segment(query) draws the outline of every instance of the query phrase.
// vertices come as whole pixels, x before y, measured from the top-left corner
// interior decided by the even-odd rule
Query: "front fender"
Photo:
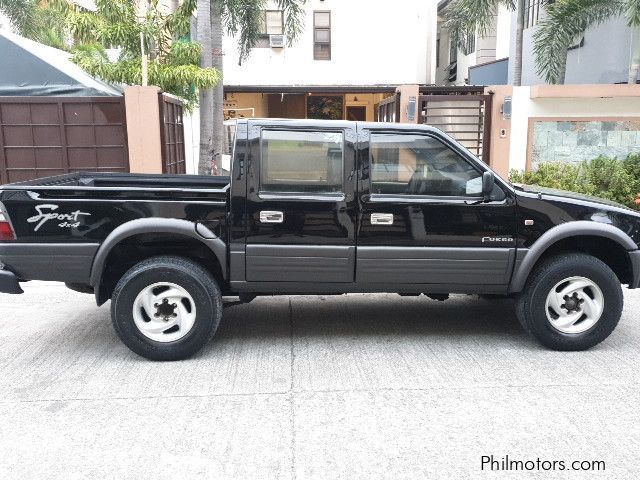
[[[572,221],[553,227],[536,240],[530,249],[518,249],[517,260],[508,292],[514,293],[519,292],[524,288],[525,283],[535,264],[549,247],[562,239],[580,236],[594,236],[606,238],[614,241],[628,252],[637,251],[638,247],[632,239],[624,232],[613,225],[590,221]],[[634,262],[632,266],[634,270],[634,280],[639,275]]]

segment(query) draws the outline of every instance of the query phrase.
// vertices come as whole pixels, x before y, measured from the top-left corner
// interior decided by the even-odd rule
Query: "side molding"
[[[100,283],[106,260],[113,247],[130,236],[147,233],[172,233],[185,235],[200,241],[210,249],[220,264],[224,279],[227,277],[226,244],[212,232],[203,225],[185,220],[177,219],[153,218],[145,218],[132,220],[121,225],[112,231],[107,238],[103,241],[94,258],[91,270],[90,285],[95,287]],[[206,234],[207,238],[202,235]]]
[[[550,246],[560,240],[571,237],[582,236],[596,236],[606,238],[614,241],[628,251],[636,250],[639,248],[628,235],[618,228],[608,224],[589,221],[572,221],[553,227],[542,235],[532,246],[526,253],[522,261],[516,264],[510,286],[509,292],[513,293],[521,291],[533,267],[537,261]]]

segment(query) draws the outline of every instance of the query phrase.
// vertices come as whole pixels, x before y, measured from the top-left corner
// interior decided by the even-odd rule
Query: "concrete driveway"
[[[193,360],[156,364],[136,356],[120,343],[110,324],[108,305],[97,309],[92,296],[74,293],[56,284],[32,282],[20,296],[0,295],[0,479],[143,479],[356,479],[571,478],[634,479],[639,477],[640,421],[640,325],[640,292],[625,291],[626,306],[620,326],[606,342],[586,353],[561,353],[544,350],[527,337],[516,322],[511,302],[489,302],[459,295],[446,302],[393,295],[357,295],[326,297],[274,297],[227,309],[216,338]],[[605,460],[606,472],[517,472],[481,470],[481,456],[522,460]]]

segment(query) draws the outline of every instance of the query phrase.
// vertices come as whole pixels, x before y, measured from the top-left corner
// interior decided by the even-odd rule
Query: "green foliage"
[[[63,8],[68,8],[65,0],[50,0],[48,5],[55,5],[56,9],[49,8],[49,6],[45,6],[41,0],[0,0],[0,11],[8,17],[12,25],[20,35],[27,37],[39,42],[58,48],[66,48],[64,40],[64,17]],[[64,3],[64,7],[60,4]]]
[[[627,206],[638,209],[640,207],[633,202],[640,191],[640,154],[632,154],[622,161],[615,158],[601,156],[590,161],[586,161],[576,164],[558,163],[560,162],[541,163],[536,170],[523,172],[514,170],[510,171],[510,180],[514,183],[520,183],[564,190],[595,196],[615,201]]]
[[[547,14],[539,23],[533,37],[537,71],[548,83],[556,83],[565,61],[567,49],[584,34],[587,29],[615,17],[624,16],[629,26],[634,27],[640,26],[640,1],[636,0],[558,0],[546,5]]]
[[[73,61],[93,75],[109,82],[132,84],[140,83],[142,76],[140,34],[143,33],[145,53],[149,56],[149,82],[168,92],[186,98],[188,109],[197,102],[196,88],[207,89],[219,82],[221,75],[214,68],[199,68],[202,51],[199,43],[182,39],[190,32],[191,18],[196,9],[197,0],[183,0],[173,13],[167,15],[161,11],[158,0],[152,0],[148,3],[128,0],[95,0],[96,11],[89,11],[66,0],[0,0],[0,11],[6,13],[22,35],[52,46],[69,50],[73,53]],[[228,34],[237,35],[241,61],[247,57],[262,33],[262,12],[268,5],[267,0],[212,0],[214,8],[218,8]],[[285,21],[284,32],[289,45],[297,38],[304,25],[304,0],[274,0],[276,7],[283,11]],[[119,49],[119,59],[110,63],[106,49]],[[146,11],[137,11],[137,5],[147,5]],[[65,44],[66,38],[73,38],[72,44]]]
[[[172,14],[162,14],[157,0],[151,0],[145,11],[138,11],[136,6],[144,3],[127,0],[96,0],[96,11],[90,11],[64,0],[0,0],[0,10],[8,16],[21,34],[37,41],[59,48],[70,50],[73,54],[72,60],[88,72],[108,82],[130,84],[140,84],[142,80],[142,68],[140,35],[143,34],[145,52],[148,56],[148,75],[150,84],[159,86],[162,90],[184,98],[189,109],[197,103],[196,88],[210,88],[220,81],[220,74],[216,69],[199,67],[201,51],[200,43],[179,39],[189,33],[191,17],[196,7],[196,0],[184,0]],[[120,52],[117,61],[110,62],[106,49],[116,49]],[[64,43],[67,38],[73,38],[72,44]]]
[[[227,31],[230,35],[238,37],[238,44],[240,61],[247,58],[251,50],[256,44],[262,33],[262,13],[268,6],[267,0],[214,0],[220,10],[223,21]],[[275,0],[275,9],[282,10],[284,17],[284,32],[288,45],[292,45],[304,27],[304,4],[306,0]]]
[[[534,51],[537,71],[548,83],[557,83],[565,62],[567,49],[582,36],[589,27],[602,23],[608,19],[625,13],[625,9],[629,6],[628,14],[633,15],[634,9],[630,7],[631,3],[640,3],[636,0],[559,0],[546,5],[547,14],[538,24],[533,36],[534,40]]]

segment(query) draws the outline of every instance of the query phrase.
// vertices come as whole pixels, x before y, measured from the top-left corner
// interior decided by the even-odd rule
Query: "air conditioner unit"
[[[284,39],[284,35],[280,34],[275,35],[273,35],[275,34],[269,35],[269,44],[271,48],[284,48],[284,43],[285,43]]]

